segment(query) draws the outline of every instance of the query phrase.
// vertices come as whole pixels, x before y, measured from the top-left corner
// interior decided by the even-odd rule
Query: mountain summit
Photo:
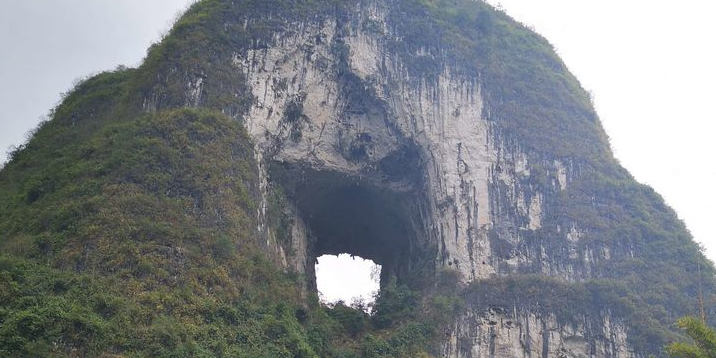
[[[544,39],[482,1],[461,0],[202,0],[191,7],[162,41],[151,47],[141,67],[98,74],[77,86],[0,172],[0,356],[103,357],[638,357],[663,354],[662,346],[681,337],[672,324],[680,316],[699,313],[700,298],[710,313],[715,304],[714,269],[675,214],[651,188],[640,184],[615,160],[589,97]],[[317,302],[314,262],[319,255],[340,253],[356,254],[382,265],[381,288],[371,313],[341,303],[328,307]]]

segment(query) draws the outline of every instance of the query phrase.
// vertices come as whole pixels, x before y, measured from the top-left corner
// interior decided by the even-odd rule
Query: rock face
[[[457,268],[467,281],[516,272],[539,261],[542,273],[572,279],[590,278],[588,272],[576,272],[572,264],[550,259],[545,247],[537,246],[504,252],[504,246],[516,246],[522,241],[519,232],[533,233],[542,227],[544,198],[554,196],[566,188],[573,174],[568,166],[558,160],[544,163],[506,142],[488,119],[479,78],[454,75],[450,68],[443,68],[437,79],[411,78],[402,68],[406,66],[390,54],[382,38],[357,26],[345,28],[332,19],[320,24],[308,24],[289,34],[276,34],[276,45],[235,55],[235,63],[244,73],[256,99],[245,119],[247,129],[257,143],[257,152],[263,163],[274,161],[299,168],[303,171],[334,173],[355,185],[401,193],[411,192],[410,216],[416,219],[411,228],[417,246],[434,247],[436,263]],[[546,193],[531,185],[531,169],[537,161],[551,182]],[[385,28],[385,15],[376,3],[354,21],[360,22],[370,20]],[[575,254],[580,228],[573,227],[560,233]],[[582,266],[589,266],[590,254],[573,258]],[[342,53],[335,51],[335,43],[343,44]],[[411,155],[415,157],[413,162],[399,160]],[[296,226],[306,227],[299,217]]]
[[[521,149],[520,144],[505,138],[491,117],[479,74],[464,75],[445,65],[435,77],[415,77],[406,70],[407,65],[388,47],[392,26],[388,22],[388,10],[383,3],[360,4],[358,12],[347,19],[327,18],[319,22],[296,23],[290,31],[274,33],[271,47],[234,52],[233,63],[243,73],[255,99],[244,119],[246,128],[255,141],[264,191],[272,179],[280,183],[289,190],[291,223],[291,254],[281,247],[266,225],[261,226],[269,246],[287,265],[312,279],[314,258],[325,253],[349,252],[373,259],[384,267],[383,276],[403,275],[427,262],[435,267],[451,267],[459,270],[465,282],[518,273],[540,274],[576,281],[593,278],[592,262],[611,258],[609,248],[580,242],[585,229],[574,223],[568,227],[552,226],[553,232],[543,229],[551,205],[567,188],[577,174],[570,158],[547,159]],[[637,357],[627,342],[625,327],[609,315],[585,316],[576,325],[564,325],[554,318],[508,306],[499,311],[467,309],[456,321],[442,352],[447,357]],[[200,94],[201,82],[198,78],[188,96]],[[265,216],[267,190],[258,216]],[[541,240],[562,243],[547,247]],[[378,230],[385,225],[400,228]],[[362,213],[361,204],[372,213]],[[363,202],[352,197],[368,198]],[[354,206],[343,212],[343,206]]]
[[[553,317],[543,317],[525,312],[506,312],[500,309],[493,309],[483,313],[468,313],[460,318],[445,347],[444,356],[449,357],[635,357],[639,356],[630,350],[626,333],[623,326],[613,323],[610,316],[604,316],[602,323],[585,319],[581,322],[570,325],[562,325]]]

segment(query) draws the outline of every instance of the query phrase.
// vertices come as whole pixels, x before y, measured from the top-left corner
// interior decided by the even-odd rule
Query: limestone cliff
[[[711,278],[713,270],[676,216],[651,189],[640,185],[612,158],[608,143],[587,95],[556,55],[547,41],[482,2],[458,0],[314,1],[205,1],[195,4],[163,43],[150,50],[146,63],[134,73],[121,105],[141,113],[155,113],[180,106],[216,109],[243,125],[251,139],[256,182],[248,187],[257,202],[251,209],[252,232],[265,254],[284,271],[297,275],[302,299],[307,303],[315,290],[314,260],[323,253],[351,253],[382,264],[382,285],[394,281],[411,285],[421,277],[434,277],[447,270],[457,272],[465,304],[452,313],[431,353],[447,357],[641,357],[660,352],[660,345],[675,337],[667,324],[678,316],[695,312],[697,283],[692,274],[698,265]],[[710,281],[701,286],[710,305],[715,289]]]
[[[505,137],[491,115],[479,74],[463,74],[444,64],[434,77],[411,75],[386,38],[400,36],[389,22],[386,3],[359,4],[357,14],[347,19],[327,18],[320,23],[305,23],[286,32],[273,33],[273,45],[234,54],[234,65],[243,72],[255,98],[244,123],[257,145],[256,151],[264,183],[273,180],[267,169],[272,162],[291,172],[275,175],[292,189],[292,256],[279,251],[291,267],[310,276],[314,257],[324,253],[348,252],[370,258],[383,265],[385,272],[405,273],[426,259],[438,265],[457,268],[465,281],[522,273],[541,274],[580,282],[598,275],[592,267],[594,261],[611,259],[610,246],[581,241],[586,230],[575,221],[561,227],[550,221],[554,204],[578,175],[574,164],[580,158],[536,155]],[[610,315],[588,316],[577,326],[563,326],[551,317],[518,311],[518,307],[504,307],[509,312],[498,314],[468,309],[456,323],[444,350],[447,357],[479,357],[554,356],[631,357],[637,355],[627,343],[625,329],[618,321],[612,324]],[[374,206],[380,216],[321,218],[314,206],[329,206],[362,205],[342,191],[361,191],[361,195],[391,196],[392,208],[383,203]],[[393,220],[397,216],[403,220],[385,226],[400,226],[400,231],[378,232],[377,220]],[[381,240],[392,252],[376,252],[364,242]],[[356,233],[360,224],[374,226],[373,230]],[[333,220],[332,229],[324,229],[322,220]],[[536,166],[543,182],[535,183]],[[325,244],[321,241],[342,240],[346,242]],[[345,223],[349,220],[366,220],[359,224]],[[323,174],[331,177],[316,183]]]
[[[266,246],[286,267],[306,275],[311,290],[314,258],[321,254],[347,252],[369,258],[384,266],[383,277],[408,277],[419,269],[444,267],[457,269],[466,283],[513,275],[541,275],[576,283],[631,274],[636,268],[623,263],[650,259],[648,246],[662,239],[650,225],[683,226],[648,188],[641,187],[612,159],[605,136],[583,90],[555,56],[547,43],[483,3],[460,2],[360,1],[315,16],[292,18],[270,13],[228,21],[251,33],[253,25],[265,17],[283,23],[262,34],[263,40],[230,50],[232,69],[240,73],[253,98],[241,119],[254,141],[263,198],[258,210],[259,232],[266,237]],[[643,355],[630,344],[624,317],[612,316],[609,303],[590,312],[581,312],[576,324],[559,323],[551,312],[532,312],[508,303],[499,312],[469,307],[455,321],[443,352],[447,356],[463,357],[554,356],[627,357]],[[288,197],[284,214],[290,215],[290,244],[283,244],[267,223],[267,198],[272,185],[284,188]],[[206,101],[202,75],[185,77],[187,105],[200,105]],[[662,244],[694,246],[690,241],[668,236]],[[453,6],[470,20],[441,12],[439,6]],[[466,29],[455,29],[459,24],[440,21],[469,21]],[[654,218],[654,212],[667,210],[666,217]],[[643,200],[653,207],[636,208]],[[465,49],[459,41],[472,41]],[[534,42],[524,48],[519,41]]]

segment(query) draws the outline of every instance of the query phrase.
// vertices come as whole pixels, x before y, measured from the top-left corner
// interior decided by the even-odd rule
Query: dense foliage
[[[435,320],[426,321],[432,306],[418,292],[392,282],[380,294],[374,316],[339,303],[331,308],[319,306],[315,297],[306,303],[299,298],[297,277],[278,271],[274,263],[266,260],[255,239],[255,166],[249,140],[238,123],[213,111],[183,109],[145,115],[135,119],[110,121],[80,141],[67,141],[58,148],[47,143],[60,143],[66,123],[56,120],[44,125],[24,150],[16,154],[0,180],[3,197],[0,250],[0,356],[96,356],[112,354],[159,357],[218,356],[273,357],[411,357],[424,355],[436,331]],[[70,103],[83,93],[77,92],[68,99]],[[31,160],[41,160],[43,165],[31,166]]]
[[[701,321],[693,317],[684,317],[677,322],[679,328],[685,330],[689,337],[693,340],[693,344],[678,342],[672,344],[667,348],[667,352],[674,358],[712,358],[716,357],[716,332]]]

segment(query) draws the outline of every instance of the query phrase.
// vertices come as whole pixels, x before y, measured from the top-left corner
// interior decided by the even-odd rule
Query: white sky
[[[121,64],[132,66],[138,64],[144,56],[148,47],[159,38],[162,31],[168,28],[177,13],[184,9],[190,1],[186,0],[0,0],[0,162],[4,162],[7,147],[24,142],[24,135],[39,122],[41,116],[46,115],[60,99],[60,93],[68,91],[75,80],[98,71],[112,69]]]
[[[373,294],[379,290],[379,266],[372,262],[357,256],[353,257],[347,254],[341,254],[337,256],[329,255],[324,255],[318,258],[316,266],[317,288],[322,301],[327,302],[334,303],[339,300],[343,300],[346,304],[350,304],[354,298],[360,298],[366,303],[373,302]],[[376,270],[376,266],[378,275],[370,275]]]
[[[716,228],[711,221],[716,213],[716,112],[714,108],[716,75],[716,2],[702,0],[499,0],[507,13],[537,30],[552,42],[568,66],[594,95],[598,111],[609,135],[616,155],[638,180],[654,187],[676,210],[699,242],[704,243],[712,260],[716,258]],[[143,58],[147,47],[167,29],[172,20],[192,0],[0,0],[0,157],[2,163],[5,148],[24,142],[24,135],[60,100],[60,93],[68,90],[75,79],[122,64],[134,66]]]

